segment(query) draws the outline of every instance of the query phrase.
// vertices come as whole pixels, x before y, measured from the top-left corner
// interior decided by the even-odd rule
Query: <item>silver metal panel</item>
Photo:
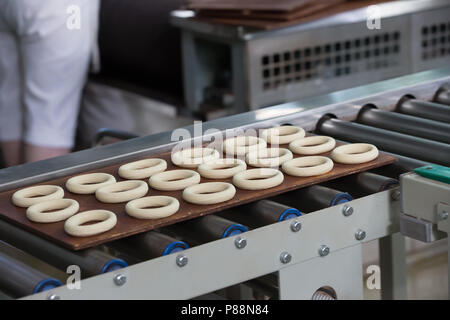
[[[410,55],[409,16],[404,16],[382,19],[382,30],[369,30],[366,25],[366,21],[319,28],[287,35],[274,37],[269,40],[265,38],[260,38],[248,42],[248,49],[249,105],[252,109],[273,104],[325,93],[394,77],[406,74],[410,71]]]
[[[450,81],[450,67],[441,69],[429,71],[337,92],[296,102],[287,103],[271,107],[240,114],[203,123],[202,128],[194,132],[194,126],[185,127],[193,137],[200,139],[207,139],[208,135],[202,135],[209,129],[213,128],[223,133],[227,130],[241,129],[270,126],[277,124],[290,123],[302,126],[307,130],[313,130],[318,119],[324,114],[333,113],[344,120],[353,120],[362,106],[366,104],[375,102],[381,109],[391,110],[395,105],[400,97],[406,94],[414,94],[417,98],[427,100],[431,99],[436,91],[442,84]],[[169,131],[69,154],[64,156],[0,170],[0,192],[65,176],[137,158],[170,150],[177,142],[171,137],[173,132]]]
[[[431,69],[450,64],[450,6],[437,10],[433,10],[425,12],[419,12],[412,15],[411,20],[411,46],[412,61],[411,59],[412,72],[417,72]]]
[[[295,299],[310,300],[316,290],[322,287],[330,287],[335,291],[337,300],[348,300],[363,299],[362,251],[361,244],[336,251],[325,257],[320,257],[309,260],[301,264],[297,264],[283,269],[279,271],[279,277],[280,299]],[[339,276],[335,276],[338,271]]]
[[[352,206],[354,210],[353,214],[347,217],[342,214],[343,204],[302,216],[296,219],[302,223],[302,229],[298,232],[292,232],[290,226],[292,219],[250,231],[241,235],[247,239],[247,247],[238,250],[234,245],[235,237],[218,240],[183,251],[189,260],[186,266],[178,267],[175,262],[176,254],[162,257],[137,264],[114,272],[93,277],[82,281],[80,290],[70,290],[65,286],[46,292],[26,297],[26,299],[45,299],[50,294],[55,294],[64,299],[185,299],[194,297],[260,276],[302,263],[313,258],[319,257],[318,250],[321,245],[329,245],[331,253],[398,232],[399,228],[398,217],[399,209],[399,201],[392,200],[392,193],[396,190],[390,190],[345,203]],[[113,278],[118,272],[127,276],[127,282],[122,286],[114,285]],[[280,254],[285,251],[292,255],[292,261],[284,265],[280,260]],[[355,240],[355,232],[359,229],[366,231],[366,238],[362,241]],[[328,264],[328,259],[324,258],[321,263]]]
[[[412,173],[406,173],[400,176],[402,200],[402,213],[436,224],[440,219],[437,208],[439,203],[450,205],[450,185],[446,183],[425,178],[415,173],[411,172]]]

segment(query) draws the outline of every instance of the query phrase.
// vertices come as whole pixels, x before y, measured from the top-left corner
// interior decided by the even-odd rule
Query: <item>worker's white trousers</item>
[[[51,147],[70,148],[73,144],[82,91],[86,79],[94,41],[94,32],[98,7],[98,2],[94,0],[0,0],[0,141],[22,140],[33,145]]]

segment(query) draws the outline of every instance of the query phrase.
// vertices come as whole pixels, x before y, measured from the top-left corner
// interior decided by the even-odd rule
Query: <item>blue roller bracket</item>
[[[62,285],[62,283],[58,280],[53,278],[49,278],[41,281],[35,286],[32,293],[34,294],[37,293],[42,292],[53,289]]]
[[[123,268],[128,267],[128,263],[121,259],[113,259],[109,261],[103,266],[103,267],[100,273],[102,274],[105,273]]]
[[[164,256],[172,253],[179,252],[185,250],[189,248],[189,245],[186,243],[182,241],[175,241],[171,243],[164,249],[164,250],[162,255]]]
[[[279,218],[278,221],[279,222],[287,220],[301,216],[303,214],[297,209],[293,208],[289,208],[282,213]]]
[[[330,206],[332,206],[348,202],[353,200],[353,197],[348,193],[340,193],[336,195],[331,202]]]
[[[240,234],[248,231],[248,229],[244,226],[240,224],[232,224],[226,229],[222,235],[222,238],[224,238]]]

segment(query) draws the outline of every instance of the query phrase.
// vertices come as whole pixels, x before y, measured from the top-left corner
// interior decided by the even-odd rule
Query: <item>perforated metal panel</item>
[[[270,40],[266,39],[259,39],[248,42],[249,80],[249,105],[253,108],[274,104],[337,90],[361,84],[406,74],[409,69],[408,63],[409,55],[409,43],[408,16],[384,19],[380,30],[369,30],[364,22],[310,30],[306,32],[277,37]]]
[[[412,16],[412,33],[415,40],[412,44],[413,62],[413,70],[414,72],[426,70],[432,68],[437,68],[444,65],[450,65],[450,8],[446,8],[417,14]]]

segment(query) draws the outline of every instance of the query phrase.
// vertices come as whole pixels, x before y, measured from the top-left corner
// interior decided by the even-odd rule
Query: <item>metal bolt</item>
[[[55,294],[50,294],[47,296],[47,300],[60,300],[60,296],[59,296]]]
[[[344,205],[342,209],[342,214],[347,217],[351,215],[352,215],[353,211],[353,208],[351,206],[345,205]]]
[[[118,286],[121,286],[125,284],[127,280],[127,277],[125,275],[121,274],[116,274],[118,275],[115,275],[113,279],[114,283]]]
[[[396,201],[400,200],[401,196],[401,192],[398,190],[394,190],[391,195],[391,199],[395,201]]]
[[[364,239],[365,239],[366,235],[366,232],[364,230],[358,229],[355,234],[355,236],[356,240],[360,241]]]
[[[236,248],[241,249],[245,248],[247,244],[247,240],[246,239],[241,237],[238,237],[236,238],[234,243],[235,243]]]
[[[180,267],[184,267],[186,264],[187,266],[188,260],[187,256],[181,254],[176,257],[176,264]]]
[[[290,254],[287,252],[282,252],[280,256],[280,261],[284,264],[286,264],[290,262],[292,258],[291,254]]]
[[[444,220],[448,219],[449,214],[447,213],[449,212],[443,211],[441,213],[440,211],[439,218],[440,220]]]
[[[297,232],[300,231],[302,226],[300,222],[296,220],[291,223],[290,227],[293,232]]]
[[[323,257],[328,255],[330,251],[330,248],[329,247],[325,245],[321,245],[319,249],[319,255]]]

